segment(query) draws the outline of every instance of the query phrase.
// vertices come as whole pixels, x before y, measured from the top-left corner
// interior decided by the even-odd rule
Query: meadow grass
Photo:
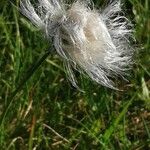
[[[149,0],[124,0],[124,7],[128,16],[135,25],[135,36],[137,41],[133,44],[135,48],[135,54],[134,58],[135,62],[128,78],[129,82],[123,81],[120,78],[115,81],[121,91],[117,91],[106,88],[96,84],[86,77],[76,73],[78,77],[79,85],[84,92],[79,91],[71,86],[67,79],[63,65],[63,62],[53,49],[51,54],[34,73],[32,76],[18,92],[13,97],[12,95],[15,90],[22,81],[26,75],[31,73],[31,66],[36,63],[39,58],[44,55],[45,51],[49,48],[50,43],[43,38],[38,30],[23,16],[19,12],[9,1],[1,0],[0,3],[0,150],[11,150],[36,150],[58,150],[104,150],[146,150],[150,149],[150,65],[150,5]],[[104,1],[96,0],[94,2],[98,9]],[[14,0],[13,2],[18,8],[19,4],[19,0]]]

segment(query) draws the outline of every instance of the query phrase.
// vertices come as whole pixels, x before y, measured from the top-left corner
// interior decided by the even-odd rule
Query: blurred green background
[[[134,57],[135,63],[128,78],[129,82],[121,81],[118,88],[124,91],[117,91],[106,88],[96,84],[84,76],[78,75],[79,86],[86,92],[81,92],[71,86],[67,79],[62,60],[55,52],[47,58],[41,66],[35,73],[13,100],[11,99],[11,95],[21,81],[29,68],[43,55],[49,44],[42,36],[38,30],[23,16],[18,11],[10,2],[14,3],[18,8],[19,4],[19,0],[1,0],[0,3],[0,150],[11,150],[60,150],[99,150],[103,149],[108,150],[150,150],[150,0],[123,0],[125,13],[135,26],[135,37],[137,41],[133,44],[135,48],[135,55]],[[99,9],[105,0],[95,0],[94,2],[96,7]]]

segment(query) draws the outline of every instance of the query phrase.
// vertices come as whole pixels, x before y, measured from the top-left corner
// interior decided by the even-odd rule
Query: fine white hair
[[[28,0],[21,0],[20,4],[22,13],[36,26],[42,30],[48,39],[53,39],[53,43],[58,54],[64,58],[64,60],[68,76],[73,85],[77,87],[77,81],[72,69],[74,68],[80,72],[87,74],[90,78],[98,83],[110,88],[114,88],[114,84],[112,80],[115,76],[119,76],[123,77],[126,70],[130,67],[132,55],[133,54],[132,49],[130,45],[130,40],[132,37],[132,25],[125,16],[121,8],[121,2],[118,0],[108,3],[106,7],[100,10],[99,11],[89,6],[93,3],[89,0],[77,0],[71,4],[67,4],[62,0],[38,0],[37,4],[33,4]]]

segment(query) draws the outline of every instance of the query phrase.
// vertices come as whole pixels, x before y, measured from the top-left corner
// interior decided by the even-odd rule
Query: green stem
[[[51,52],[49,49],[46,53],[45,51],[45,54],[38,60],[36,64],[34,64],[32,68],[28,71],[26,75],[22,81],[16,89],[12,94],[10,97],[10,102],[7,108],[2,115],[2,117],[0,121],[1,125],[3,124],[4,118],[5,118],[7,114],[9,109],[10,109],[11,104],[13,103],[14,99],[18,92],[19,93],[21,91],[26,82],[30,79],[33,74],[40,66],[49,55]]]

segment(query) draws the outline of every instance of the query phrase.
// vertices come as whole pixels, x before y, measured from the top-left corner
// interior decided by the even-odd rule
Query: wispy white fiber
[[[130,40],[132,37],[132,26],[130,22],[124,15],[124,13],[121,8],[121,4],[119,0],[115,0],[111,2],[104,8],[100,10],[95,9],[90,7],[92,3],[90,0],[77,0],[71,4],[65,3],[65,0],[38,0],[38,4],[31,4],[30,0],[22,0],[20,5],[23,14],[32,21],[32,23],[42,30],[46,36],[49,40],[53,39],[54,45],[56,50],[60,56],[64,58],[66,69],[70,80],[74,86],[77,86],[77,82],[74,74],[72,69],[74,68],[80,72],[85,73],[93,80],[100,84],[101,84],[110,88],[114,88],[113,78],[118,75],[123,77],[126,71],[129,67],[131,63],[132,53],[132,49],[130,45]]]

